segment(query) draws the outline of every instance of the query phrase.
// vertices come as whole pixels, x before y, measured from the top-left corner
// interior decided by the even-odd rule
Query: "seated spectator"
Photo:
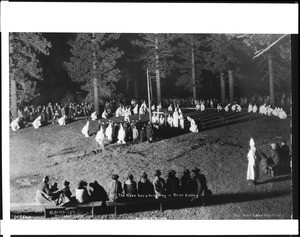
[[[57,186],[57,182],[53,182],[50,186],[49,190],[51,194],[51,200],[53,200],[58,206],[59,197],[60,193],[58,188]]]
[[[129,199],[137,196],[137,187],[136,183],[133,179],[133,175],[131,174],[130,173],[127,177],[127,179],[124,183],[123,190],[124,188],[124,194],[126,198],[130,198]]]
[[[180,184],[179,178],[177,177],[176,176],[176,172],[174,170],[170,170],[172,171],[169,171],[167,180],[166,181],[166,193],[169,195],[179,194]]]
[[[74,198],[76,197],[72,197],[72,193],[71,193],[69,185],[70,185],[70,182],[69,182],[65,180],[62,183],[62,187],[60,191],[59,204],[62,206],[72,203],[74,203],[76,199]]]
[[[166,186],[165,181],[164,179],[160,177],[161,173],[160,170],[156,170],[154,176],[155,174],[155,177],[152,183],[153,183],[154,190],[155,194],[155,198],[158,199],[162,197],[165,193],[165,188]]]
[[[91,190],[90,191],[90,201],[102,201],[102,206],[106,206],[106,201],[108,200],[108,196],[104,188],[95,180],[95,181],[90,183],[89,186],[93,189]]]
[[[185,169],[181,178],[180,179],[180,190],[181,194],[191,194],[192,190],[192,179],[190,174],[190,170],[189,169]]]
[[[37,203],[40,204],[54,204],[54,202],[51,197],[51,195],[50,188],[48,183],[49,181],[49,177],[47,176],[45,176],[42,181],[43,182],[39,183],[38,188],[37,186],[36,196],[35,198]]]
[[[87,185],[86,181],[80,180],[76,189],[76,199],[78,203],[85,203],[89,202],[89,195],[86,187]]]
[[[192,201],[200,198],[203,192],[205,197],[206,194],[208,189],[207,186],[206,177],[202,174],[200,173],[200,169],[198,168],[196,168],[191,171],[193,172],[192,179],[193,184],[192,186],[194,190],[193,191],[194,194],[196,194],[196,197],[192,199]]]
[[[153,190],[153,186],[147,177],[147,174],[144,172],[141,177],[141,178],[138,183],[138,194],[142,196],[142,197],[146,197],[150,195],[152,195],[154,194]]]
[[[118,180],[119,176],[117,174],[113,174],[111,177],[112,180],[111,181],[109,185],[108,196],[109,194],[109,201],[114,202],[118,201],[120,196],[121,196],[123,191],[122,188],[121,184]]]

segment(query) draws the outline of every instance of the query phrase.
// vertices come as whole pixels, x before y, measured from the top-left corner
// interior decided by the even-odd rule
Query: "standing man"
[[[247,155],[248,162],[247,175],[247,180],[251,180],[255,186],[257,184],[258,174],[259,176],[258,167],[256,153],[255,143],[254,142],[253,138],[251,138],[250,141],[250,149]]]

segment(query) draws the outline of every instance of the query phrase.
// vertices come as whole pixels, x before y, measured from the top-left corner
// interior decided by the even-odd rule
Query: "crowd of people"
[[[270,98],[266,96],[255,95],[250,98],[244,97],[236,98],[233,104],[229,103],[228,98],[226,98],[225,104],[221,104],[216,98],[202,99],[195,100],[191,98],[185,99],[164,99],[158,104],[154,98],[149,108],[145,100],[141,100],[131,99],[131,101],[123,100],[114,100],[108,101],[104,104],[101,116],[96,114],[94,106],[92,103],[85,102],[80,104],[73,103],[61,104],[55,103],[42,106],[27,106],[18,109],[18,116],[14,119],[10,116],[11,127],[13,131],[15,131],[32,123],[32,126],[36,129],[50,122],[54,124],[65,125],[69,119],[71,120],[77,117],[87,117],[91,116],[92,120],[96,120],[99,117],[106,119],[113,117],[124,117],[124,121],[130,122],[130,116],[134,114],[145,114],[150,112],[155,112],[151,122],[154,124],[162,124],[167,122],[171,127],[176,127],[178,121],[181,128],[184,129],[184,121],[183,114],[180,108],[194,108],[197,110],[203,111],[208,108],[229,111],[241,112],[243,109],[247,109],[249,113],[257,113],[276,116],[282,119],[286,119],[290,109],[290,98],[283,93],[281,97],[277,96],[276,99],[275,105],[271,105]],[[167,111],[168,117],[164,116]]]
[[[75,195],[72,195],[70,187],[70,182],[66,181],[66,180],[62,182],[62,187],[58,190],[57,182],[49,183],[49,177],[45,176],[40,184],[38,184],[35,199],[38,204],[47,204],[64,205],[80,203],[86,203],[94,201],[102,201],[102,205],[106,205],[106,201],[113,202],[132,200],[143,198],[153,198],[157,199],[169,197],[190,197],[192,201],[199,199],[202,196],[209,196],[212,194],[208,187],[205,175],[201,173],[199,168],[194,168],[191,173],[189,169],[184,170],[182,175],[179,179],[174,170],[170,170],[167,175],[167,179],[162,178],[160,169],[154,172],[154,178],[151,183],[148,177],[147,173],[143,172],[138,182],[134,181],[134,178],[132,174],[128,174],[123,184],[119,181],[119,177],[117,174],[113,174],[110,181],[108,183],[108,189],[107,191],[96,181],[89,183],[89,186],[84,180],[80,180],[75,190]]]

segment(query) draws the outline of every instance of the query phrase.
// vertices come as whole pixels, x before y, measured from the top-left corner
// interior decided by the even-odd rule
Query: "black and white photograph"
[[[295,98],[294,80],[298,72],[294,61],[298,59],[298,35],[291,33],[223,32],[150,31],[142,31],[90,30],[85,31],[14,31],[8,31],[9,73],[8,83],[9,123],[8,146],[9,180],[9,218],[15,220],[255,220],[292,220],[296,212],[293,200],[295,164],[295,146],[298,136],[294,137],[295,113],[293,105]]]

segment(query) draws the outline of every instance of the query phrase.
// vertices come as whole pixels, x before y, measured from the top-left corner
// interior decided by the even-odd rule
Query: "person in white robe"
[[[124,121],[126,122],[130,122],[130,111],[126,110],[124,114]]]
[[[266,113],[266,104],[264,104],[260,106],[259,109],[259,114],[263,114],[264,116]]]
[[[112,131],[113,129],[111,121],[105,131],[105,135],[108,140],[112,141]]]
[[[242,110],[241,106],[238,104],[236,106],[236,112],[241,112]]]
[[[253,109],[253,107],[251,103],[249,103],[248,108],[248,113],[251,113]]]
[[[269,105],[267,108],[267,115],[270,116],[272,115],[273,111],[273,110]]]
[[[179,128],[177,127],[179,127],[179,116],[177,111],[176,110],[173,114],[173,127]]]
[[[35,129],[38,129],[41,125],[41,115],[39,116],[34,120],[32,124]]]
[[[157,106],[157,112],[160,112],[162,110],[162,106],[160,102]]]
[[[200,110],[203,111],[205,110],[205,106],[203,102],[202,102],[200,106]]]
[[[102,125],[99,131],[98,131],[95,137],[96,142],[101,146],[103,146],[103,142],[105,137]]]
[[[82,133],[85,137],[89,137],[89,132],[88,134],[89,130],[89,119],[86,124],[82,129]]]
[[[96,111],[91,114],[91,118],[93,121],[97,119],[97,112]]]
[[[107,119],[108,115],[107,111],[106,110],[105,108],[101,116],[102,118]]]
[[[257,161],[256,151],[255,144],[253,138],[251,138],[250,141],[250,149],[247,155],[248,162],[247,175],[247,180],[251,180],[254,184],[257,184],[258,175],[259,175]]]
[[[254,104],[252,108],[252,112],[255,113],[258,111],[258,108],[256,104]]]
[[[159,119],[159,123],[160,125],[164,125],[165,119],[163,115],[160,115]]]
[[[217,110],[218,112],[222,110],[222,106],[219,104],[217,104]]]
[[[135,114],[138,114],[138,104],[136,104],[133,110],[134,115]]]
[[[66,124],[66,115],[63,115],[62,117],[58,119],[58,123],[61,127],[62,126]]]
[[[184,129],[184,118],[183,113],[179,113],[179,117],[178,117],[181,130],[182,129]]]
[[[117,143],[119,144],[123,144],[127,143],[125,141],[126,133],[123,127],[122,123],[120,123],[120,125],[118,133],[118,139]]]
[[[168,110],[169,112],[173,112],[172,104],[170,104],[168,108]]]
[[[274,107],[276,108],[272,111],[272,115],[278,117],[279,113],[279,108],[278,107]]]
[[[12,131],[16,131],[20,128],[19,123],[19,117],[16,118],[16,119],[12,121],[10,125],[12,130]]]
[[[151,107],[151,111],[155,111],[156,107],[157,106],[153,105]]]
[[[234,113],[236,110],[236,104],[233,104],[231,108],[231,109]]]
[[[230,103],[223,109],[227,112],[229,111]]]
[[[171,114],[169,114],[167,120],[168,123],[170,127],[173,127],[173,118]]]
[[[281,108],[280,109],[278,113],[278,117],[281,119],[286,119],[287,117],[287,115],[285,111]]]
[[[198,132],[199,132],[197,125],[194,119],[192,119],[189,117],[187,117],[188,121],[190,121],[190,126],[189,131],[197,133]]]

